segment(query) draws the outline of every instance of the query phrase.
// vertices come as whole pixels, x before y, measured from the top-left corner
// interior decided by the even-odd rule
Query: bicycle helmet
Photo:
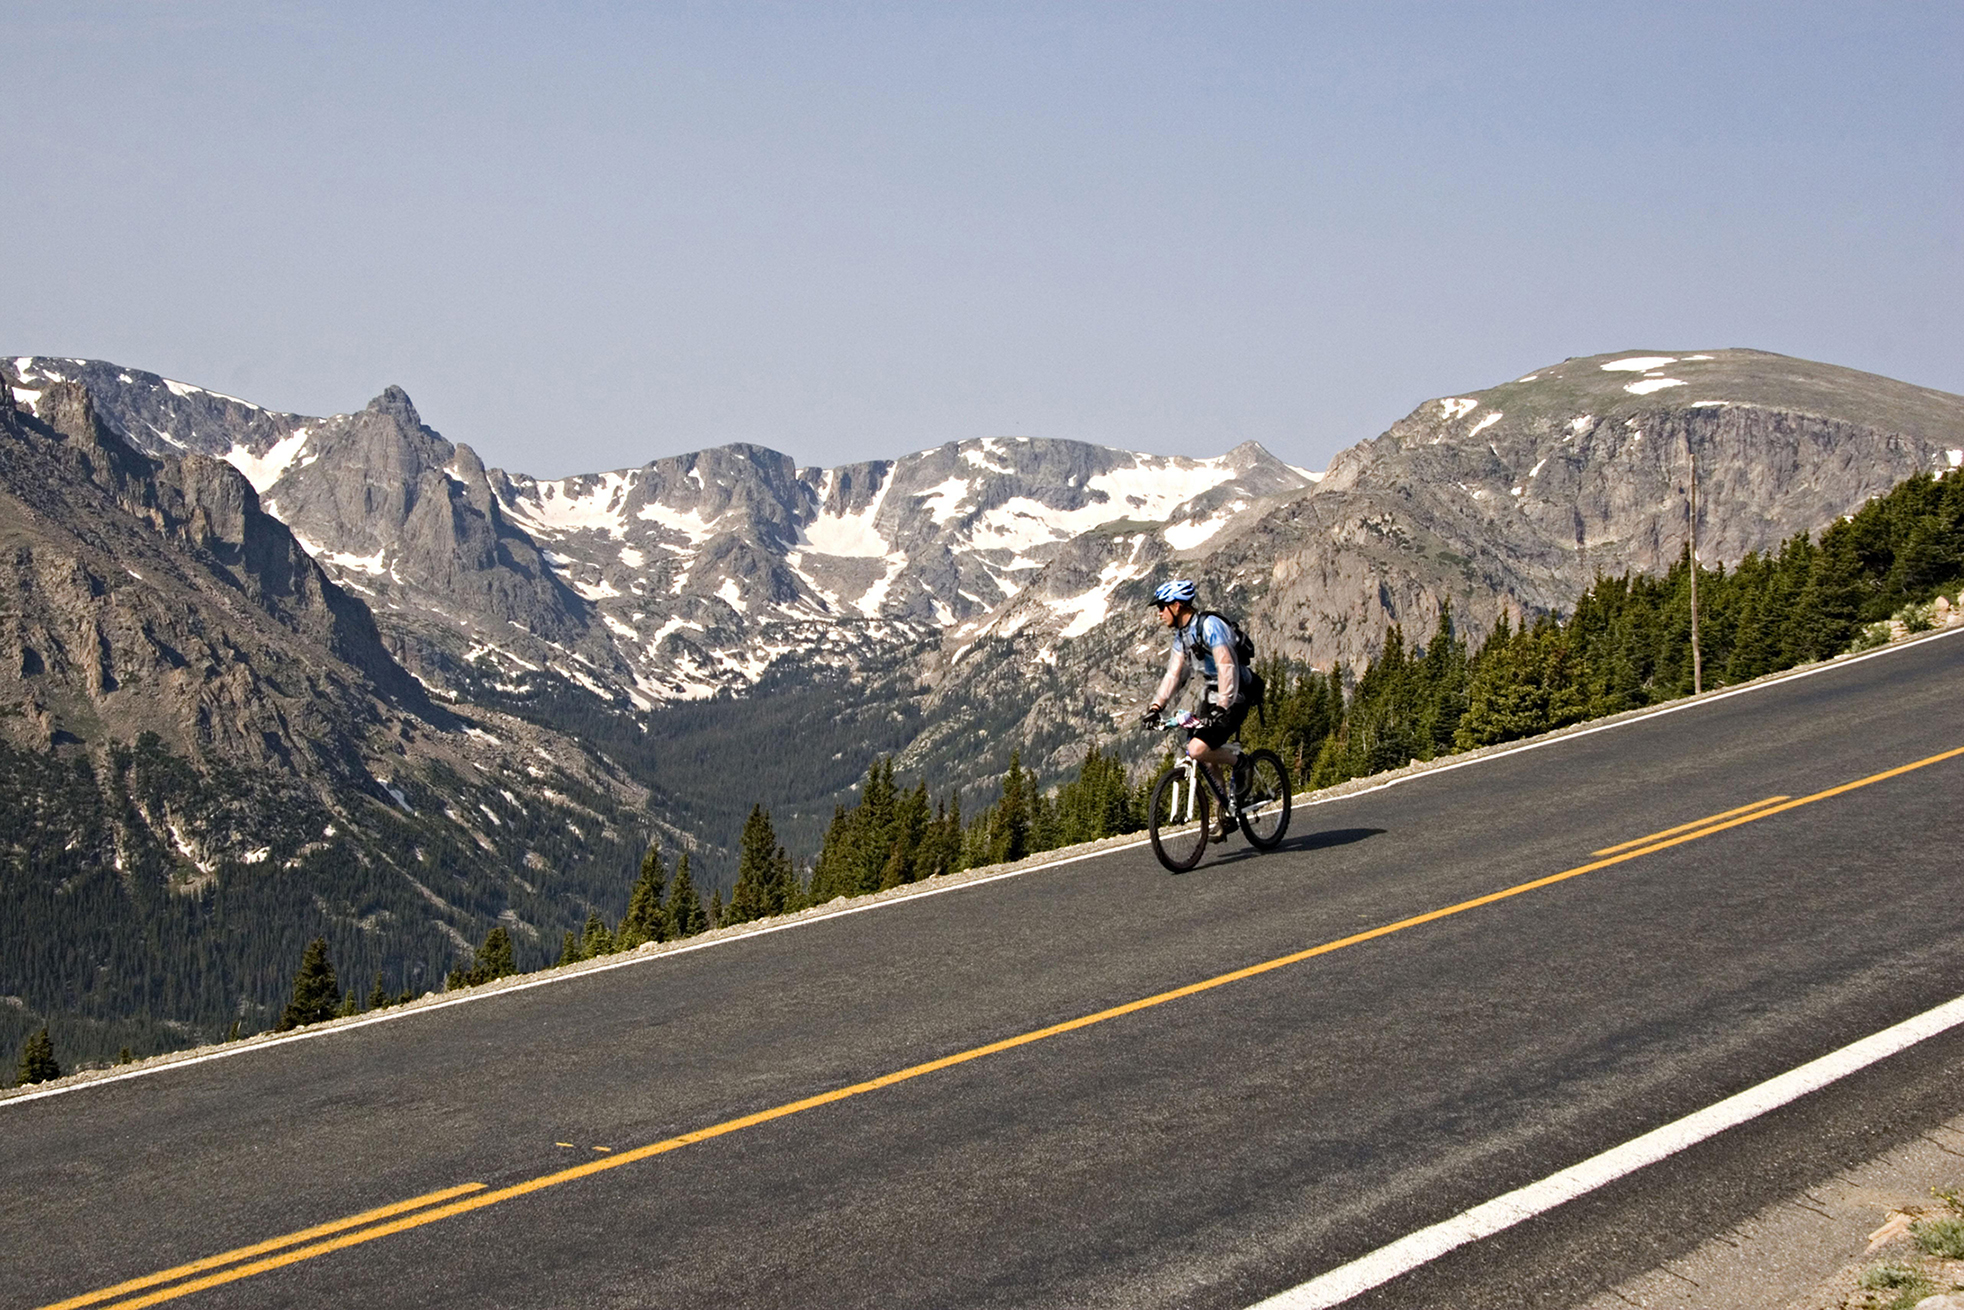
[[[1197,595],[1195,584],[1189,579],[1176,579],[1158,586],[1153,593],[1155,605],[1163,606],[1177,602],[1192,603]]]

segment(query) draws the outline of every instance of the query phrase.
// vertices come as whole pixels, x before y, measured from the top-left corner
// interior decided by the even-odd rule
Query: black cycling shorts
[[[1196,730],[1194,736],[1202,741],[1211,749],[1218,749],[1235,736],[1251,708],[1250,703],[1244,698],[1238,698],[1235,704],[1224,716],[1208,726]]]

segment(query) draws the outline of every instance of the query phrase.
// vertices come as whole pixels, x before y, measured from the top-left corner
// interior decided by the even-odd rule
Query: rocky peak
[[[419,415],[406,391],[398,385],[392,383],[368,403],[363,412],[384,416],[402,428],[419,429],[423,427]]]

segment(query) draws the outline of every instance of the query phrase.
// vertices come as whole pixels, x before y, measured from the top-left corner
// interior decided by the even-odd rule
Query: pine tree
[[[514,944],[508,931],[503,925],[497,925],[490,929],[477,952],[472,972],[473,982],[484,983],[517,973]]]
[[[613,953],[616,949],[613,935],[596,911],[589,913],[579,945],[580,959],[591,959]]]
[[[689,854],[685,851],[679,856],[674,880],[666,909],[671,937],[678,939],[699,934],[710,925],[700,898],[691,878]]]
[[[367,1006],[370,1011],[377,1010],[387,1007],[391,1003],[391,999],[384,986],[383,973],[378,970],[373,986],[367,1000]]]
[[[916,860],[916,873],[921,879],[959,871],[963,866],[963,828],[958,794],[952,794],[937,804],[935,818]]]
[[[22,1085],[36,1083],[62,1077],[62,1071],[55,1057],[49,1029],[45,1026],[23,1044],[19,1059],[17,1082]]]
[[[1425,692],[1425,701],[1418,711],[1418,733],[1423,759],[1451,752],[1458,726],[1466,711],[1468,672],[1466,644],[1458,635],[1453,619],[1451,602],[1442,600],[1438,623],[1433,637],[1424,650],[1421,679]]]
[[[447,976],[446,987],[450,989],[481,985],[518,972],[513,945],[509,932],[501,925],[495,925],[477,950],[471,967],[454,970]],[[376,992],[380,993],[380,978],[378,974]]]
[[[615,936],[616,950],[628,950],[647,942],[665,940],[669,935],[668,917],[663,908],[662,899],[667,879],[666,870],[660,856],[659,843],[651,843],[644,854],[637,879],[631,891],[627,910]]]
[[[1032,777],[1028,795],[1029,829],[1026,848],[1031,853],[1052,850],[1063,844],[1062,829],[1056,805],[1051,796],[1035,786]]]
[[[328,957],[328,948],[324,937],[317,937],[307,946],[300,966],[294,978],[292,1000],[284,1007],[277,1029],[287,1031],[303,1025],[325,1021],[334,1017],[339,1006],[341,996],[333,967]]]
[[[720,889],[713,889],[708,912],[708,927],[717,928],[724,925],[726,918],[726,909],[722,901]]]
[[[772,916],[797,907],[798,897],[794,871],[783,847],[778,844],[768,812],[760,805],[754,805],[740,838],[738,877],[729,903],[723,914],[723,920],[735,924]]]
[[[1114,756],[1103,753],[1095,744],[1089,748],[1076,779],[1059,789],[1056,808],[1061,844],[1073,844],[1138,830],[1132,795],[1122,763]],[[1287,676],[1277,667],[1278,680]]]
[[[1020,751],[1013,751],[1009,768],[1004,778],[1002,795],[994,809],[990,831],[990,858],[993,863],[1015,862],[1029,854],[1031,779],[1020,765]]]
[[[556,962],[556,968],[578,962],[581,958],[579,936],[570,929],[563,934],[562,950]]]

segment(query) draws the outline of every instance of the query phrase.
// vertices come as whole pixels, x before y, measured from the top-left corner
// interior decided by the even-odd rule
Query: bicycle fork
[[[1223,816],[1238,819],[1238,814],[1228,793],[1201,761],[1190,758],[1182,762],[1180,769],[1186,774],[1184,796],[1175,799],[1176,821],[1182,823],[1194,822],[1198,787],[1195,776],[1204,778],[1210,791],[1221,805]]]

